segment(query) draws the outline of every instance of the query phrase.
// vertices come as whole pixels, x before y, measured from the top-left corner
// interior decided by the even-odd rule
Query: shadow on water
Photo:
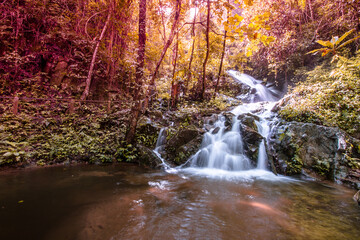
[[[316,182],[299,180],[282,177],[277,180],[269,180],[261,178],[255,174],[246,177],[234,174],[231,178],[204,175],[184,169],[174,174],[147,170],[131,165],[106,166],[58,167],[46,169],[25,170],[0,176],[0,239],[188,239],[360,239],[360,209],[351,198],[354,191],[337,186],[324,185]]]

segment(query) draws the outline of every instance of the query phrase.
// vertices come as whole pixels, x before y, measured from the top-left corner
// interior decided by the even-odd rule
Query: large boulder
[[[140,165],[149,167],[155,169],[160,169],[162,166],[162,162],[160,158],[150,149],[149,148],[142,145],[137,145],[136,147],[138,151],[139,163]]]
[[[164,152],[164,156],[167,161],[175,164],[176,165],[180,165],[186,162],[191,156],[197,152],[201,145],[202,139],[203,130],[197,128],[193,126],[190,126],[179,130],[169,139],[165,145]]]
[[[309,174],[314,174],[319,177],[336,181],[340,183],[344,183],[360,189],[360,178],[356,174],[356,169],[360,167],[360,163],[358,156],[360,150],[358,140],[352,138],[348,136],[343,132],[337,128],[323,126],[309,123],[291,122],[281,122],[274,126],[270,134],[268,143],[270,156],[274,161],[278,172],[289,175],[302,173]]]
[[[245,154],[251,159],[255,166],[257,163],[259,148],[261,141],[264,139],[262,135],[258,132],[258,128],[255,121],[259,121],[259,117],[256,116],[250,113],[245,113],[247,114],[243,114],[239,115],[237,119],[239,120],[241,136],[243,141]]]

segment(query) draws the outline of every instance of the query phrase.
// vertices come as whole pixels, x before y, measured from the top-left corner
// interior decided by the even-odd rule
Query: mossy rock
[[[139,126],[136,131],[136,137],[135,135],[136,141],[136,142],[150,148],[155,148],[157,137],[158,139],[158,135],[161,129],[161,127],[151,123],[146,123]]]
[[[162,164],[162,162],[156,155],[153,151],[145,146],[141,145],[138,144],[136,147],[138,151],[138,156],[136,160],[140,165],[148,167],[155,169],[157,169],[161,168]]]
[[[187,128],[178,130],[167,142],[165,146],[164,153],[165,153],[164,157],[165,157],[167,161],[172,162],[177,165],[184,163],[191,155],[195,154],[201,145],[203,130],[198,129],[194,126],[190,126]]]

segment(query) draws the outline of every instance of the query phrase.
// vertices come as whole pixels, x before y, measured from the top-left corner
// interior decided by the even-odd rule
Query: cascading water
[[[208,132],[204,136],[200,150],[190,158],[186,166],[194,168],[219,169],[229,171],[241,171],[253,169],[267,170],[267,163],[268,159],[266,151],[266,140],[270,131],[269,122],[273,115],[271,110],[279,98],[277,96],[279,93],[272,89],[267,88],[257,80],[245,74],[239,74],[235,71],[229,71],[230,76],[256,90],[253,94],[252,101],[254,102],[238,106],[230,112],[235,115],[232,120],[231,128],[227,125],[226,117],[221,115]],[[258,151],[257,163],[252,162],[244,149],[244,143],[240,128],[241,124],[238,116],[246,114],[250,114],[256,118],[255,123],[256,123],[258,132],[263,138],[260,143]]]
[[[166,132],[166,128],[161,128],[160,132],[159,133],[155,148],[153,151],[157,157],[161,160],[163,168],[167,171],[171,171],[172,168],[166,162],[162,157],[160,152],[163,150],[164,145],[166,142],[166,136],[167,138]]]
[[[191,158],[190,163],[190,167],[204,167],[221,169],[226,170],[230,170],[237,171],[249,169],[251,168],[251,164],[249,159],[244,153],[243,144],[241,136],[239,129],[239,124],[233,124],[233,126],[228,132],[226,129],[224,116],[220,116],[219,120],[215,124],[214,128],[210,132],[205,133],[201,147],[201,149]],[[235,118],[234,123],[239,122]]]
[[[204,135],[200,149],[183,165],[180,168],[185,171],[194,171],[216,176],[223,175],[227,176],[231,173],[239,173],[244,174],[248,169],[251,176],[261,177],[271,173],[267,171],[268,158],[266,150],[266,141],[270,131],[269,124],[274,116],[271,110],[274,106],[279,98],[280,92],[272,88],[268,88],[259,81],[245,74],[241,74],[235,71],[228,71],[229,75],[238,81],[252,88],[252,93],[251,102],[246,104],[241,105],[232,110],[233,118],[231,119],[227,116],[221,115],[216,117],[217,121],[213,121],[209,130]],[[244,142],[241,129],[242,125],[239,115],[249,115],[254,117],[257,128],[258,135],[262,138],[259,144],[257,152],[257,160],[250,159],[244,146]],[[166,133],[165,129],[161,129],[154,152],[161,160],[165,171],[175,173],[179,169],[171,168],[161,156],[160,152],[166,140]]]
[[[250,96],[248,100],[251,103],[265,101],[275,101],[279,100],[281,93],[281,91],[277,90],[273,87],[272,86],[268,87],[265,86],[263,81],[258,80],[246,74],[233,70],[229,70],[227,73],[235,80],[251,88],[250,92]]]

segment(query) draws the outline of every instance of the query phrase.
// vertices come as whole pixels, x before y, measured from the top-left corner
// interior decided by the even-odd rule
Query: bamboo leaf
[[[333,42],[332,44],[330,41],[317,40],[319,41],[316,41],[316,42],[325,47],[334,48]]]
[[[345,42],[338,47],[339,48],[341,48],[351,43],[357,39],[360,38],[360,36],[358,36]]]
[[[335,43],[335,45],[337,45],[341,43],[345,38],[353,32],[355,31],[355,29],[351,29],[351,30],[342,35]]]
[[[328,54],[328,53],[332,51],[331,49],[327,49],[324,51],[322,51],[322,56],[324,56]]]
[[[316,49],[306,53],[306,54],[310,54],[320,52],[322,52],[329,49],[327,48],[319,48],[321,49]]]

